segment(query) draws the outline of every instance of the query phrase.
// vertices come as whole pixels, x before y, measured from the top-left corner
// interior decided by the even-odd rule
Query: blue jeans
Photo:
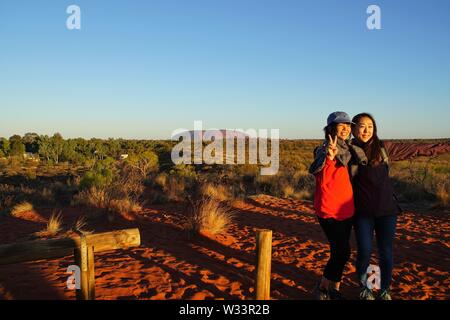
[[[369,265],[372,249],[372,243],[374,232],[376,237],[377,246],[378,250],[379,264],[381,276],[381,290],[389,289],[391,283],[393,266],[393,243],[395,236],[397,217],[397,215],[393,215],[378,217],[368,217],[357,214],[355,217],[354,224],[357,247],[356,272],[359,278],[365,285],[367,269]]]

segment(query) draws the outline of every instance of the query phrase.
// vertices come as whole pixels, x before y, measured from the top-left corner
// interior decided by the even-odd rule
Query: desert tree
[[[22,139],[20,135],[14,135],[9,138],[10,148],[10,152],[8,153],[12,156],[20,156],[22,157],[25,152],[25,146],[22,141]]]
[[[159,167],[158,164],[158,157],[156,153],[152,151],[148,150],[143,152],[135,154],[130,155],[128,159],[127,158],[127,163],[138,171],[143,179],[145,179],[149,173],[157,171]]]
[[[50,161],[52,158],[52,150],[51,139],[47,136],[49,135],[40,135],[38,139],[38,145],[39,147],[38,152],[41,157],[45,158],[47,162],[51,162]]]
[[[38,153],[39,149],[38,138],[39,140],[39,135],[36,133],[26,133],[22,139],[23,144],[24,142],[25,147],[25,151],[27,152],[34,153],[32,154]]]
[[[9,155],[10,149],[10,144],[8,139],[2,137],[1,139],[0,137],[0,156],[1,156],[5,157]]]
[[[42,135],[37,139],[39,148],[39,155],[45,158],[48,162],[53,161],[54,163],[58,163],[63,152],[64,143],[65,143],[63,138],[59,133],[55,133],[51,138],[46,135]]]
[[[63,152],[64,140],[61,134],[60,133],[56,133],[50,138],[51,144],[52,154],[54,162],[57,163],[59,162],[59,159]]]
[[[82,152],[77,151],[77,149],[78,145],[76,140],[72,139],[68,139],[64,141],[62,152],[60,157],[60,161],[67,161],[73,163],[80,164],[81,162],[82,164],[85,159],[85,157]]]
[[[109,138],[106,145],[107,145],[108,149],[107,154],[112,157],[115,158],[119,157],[119,156],[121,153],[121,145],[119,140],[111,138]]]

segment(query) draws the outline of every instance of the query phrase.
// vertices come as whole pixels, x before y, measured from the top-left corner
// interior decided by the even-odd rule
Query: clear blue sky
[[[0,137],[33,132],[48,134],[59,132],[65,137],[168,138],[175,128],[192,129],[194,120],[203,120],[205,128],[279,128],[281,138],[320,138],[327,115],[334,110],[344,110],[352,115],[364,111],[372,112],[378,121],[380,137],[385,138],[413,138],[450,137],[450,0],[345,1],[255,0],[100,0],[42,1],[0,0]],[[66,7],[76,3],[81,9],[81,30],[67,30],[66,25]],[[381,30],[366,29],[367,6],[375,3],[381,7]]]

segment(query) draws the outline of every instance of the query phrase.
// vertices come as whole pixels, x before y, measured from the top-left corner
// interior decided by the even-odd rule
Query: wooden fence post
[[[95,285],[94,254],[94,250],[93,246],[89,242],[84,235],[80,235],[80,246],[74,249],[75,264],[79,266],[81,272],[80,273],[81,288],[76,290],[76,294],[77,300],[95,300]]]
[[[257,252],[256,273],[256,300],[270,300],[270,291],[271,269],[272,240],[272,230],[258,230],[256,236],[256,248]]]

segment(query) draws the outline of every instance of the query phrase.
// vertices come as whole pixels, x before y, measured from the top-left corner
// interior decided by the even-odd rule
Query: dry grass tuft
[[[132,213],[136,213],[142,210],[142,206],[128,195],[124,192],[121,192],[114,188],[105,189],[107,188],[90,187],[92,188],[80,192],[73,198],[72,205],[82,205],[97,209],[106,210],[110,213],[107,216],[110,221],[114,220],[114,213],[118,213],[122,215]]]
[[[139,204],[134,201],[127,198],[123,198],[125,199],[114,199],[109,202],[108,206],[108,210],[112,212],[116,212],[121,214],[124,213],[130,213],[130,212],[134,213],[139,212],[142,208]]]
[[[185,227],[188,232],[194,233],[198,233],[202,231],[206,231],[212,234],[218,234],[227,230],[231,223],[234,215],[234,212],[230,208],[211,198],[204,198],[193,205],[193,211],[187,218]]]
[[[34,210],[33,209],[33,205],[30,203],[25,201],[15,205],[12,209],[10,213],[10,215],[14,217],[22,213],[30,211]]]
[[[42,237],[55,236],[57,233],[61,231],[62,217],[62,211],[59,211],[57,215],[54,211],[49,220],[45,229],[34,234],[37,235],[35,236]]]
[[[438,184],[436,191],[436,197],[438,206],[441,207],[448,208],[449,206],[450,195],[449,188],[450,184],[446,183],[442,183]]]
[[[219,185],[210,183],[206,183],[201,186],[201,194],[204,196],[214,199],[218,201],[227,201],[232,199],[232,196],[230,192],[224,185]]]
[[[291,197],[295,194],[295,190],[293,186],[287,184],[282,187],[282,197],[286,198],[290,198]]]
[[[85,217],[82,217],[78,219],[72,228],[72,230],[79,234],[85,234],[83,235],[91,234],[94,232],[92,231],[83,229],[87,226],[87,222]]]
[[[83,205],[91,207],[103,209],[107,208],[110,201],[109,193],[103,188],[91,187],[90,189],[81,191],[73,197],[72,205]]]

